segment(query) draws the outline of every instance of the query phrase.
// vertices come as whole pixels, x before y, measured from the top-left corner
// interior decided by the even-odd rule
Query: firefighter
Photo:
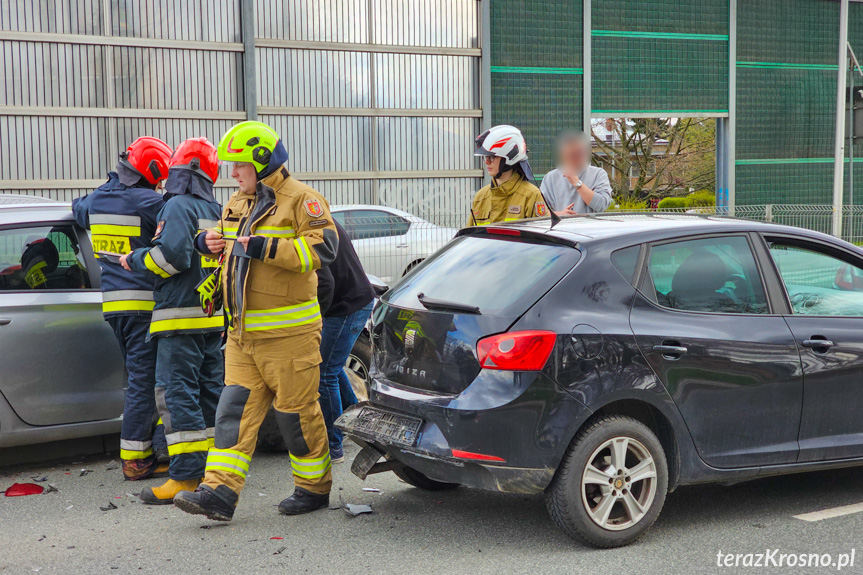
[[[210,273],[209,262],[205,265],[194,247],[195,236],[201,231],[218,225],[220,207],[213,194],[213,186],[218,176],[218,161],[216,148],[204,138],[192,138],[180,144],[171,158],[165,189],[166,204],[159,214],[152,248],[137,249],[121,259],[121,265],[138,273],[148,273],[155,277],[155,306],[148,336],[157,341],[156,380],[156,404],[164,425],[170,460],[169,479],[162,485],[141,490],[140,499],[149,504],[171,504],[176,493],[184,489],[194,489],[203,477],[207,452],[214,436],[216,407],[223,385],[224,367],[221,349],[221,333],[225,327],[221,312],[210,317],[201,309],[196,287]]]
[[[226,312],[230,320],[226,350],[226,386],[219,403],[214,448],[209,451],[205,480],[194,493],[185,491],[175,496],[174,504],[184,511],[227,522],[231,519],[246,478],[260,425],[272,405],[289,452],[296,491],[278,505],[281,513],[294,516],[328,506],[331,483],[331,465],[326,429],[318,398],[322,319],[317,297],[317,269],[334,261],[339,239],[326,202],[315,190],[291,177],[284,164],[288,155],[275,130],[260,122],[243,122],[228,130],[219,144],[219,158],[233,163],[232,175],[240,186],[222,211],[222,228],[199,235],[196,244],[203,253],[228,253],[222,281]]]
[[[492,182],[478,191],[473,200],[467,226],[475,226],[549,215],[540,190],[533,183],[533,175],[528,162],[528,152],[526,143],[522,134],[517,128],[507,125],[498,125],[478,136],[475,141],[476,145],[475,156],[482,156]]]
[[[166,472],[168,456],[163,433],[153,433],[154,415],[156,411],[154,390],[155,380],[156,346],[146,340],[154,304],[153,296],[154,278],[149,274],[127,271],[113,260],[100,259],[104,319],[111,325],[123,354],[128,377],[121,431],[121,454],[123,475],[128,480],[144,479]],[[164,142],[154,137],[142,137],[135,140],[121,155],[115,171],[108,174],[108,181],[93,192],[72,202],[74,218],[80,226],[91,231],[94,252],[108,252],[122,254],[152,246],[151,240],[155,233],[159,213],[164,205],[164,198],[156,191],[168,174],[168,161],[173,150]]]

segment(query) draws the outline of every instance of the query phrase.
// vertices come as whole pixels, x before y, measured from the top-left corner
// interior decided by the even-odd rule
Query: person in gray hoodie
[[[580,131],[570,130],[562,133],[558,140],[558,167],[546,174],[541,183],[541,190],[550,208],[559,216],[604,212],[612,201],[612,190],[607,173],[601,168],[591,165],[591,146],[589,136]]]

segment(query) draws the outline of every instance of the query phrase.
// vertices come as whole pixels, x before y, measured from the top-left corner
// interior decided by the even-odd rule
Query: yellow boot
[[[200,483],[201,479],[193,479],[178,481],[170,479],[163,484],[157,487],[148,487],[142,490],[139,497],[144,503],[154,505],[165,505],[172,504],[174,496],[181,491],[194,491]]]

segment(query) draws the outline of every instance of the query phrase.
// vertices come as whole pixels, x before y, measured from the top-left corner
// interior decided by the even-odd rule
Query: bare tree
[[[595,121],[590,130],[599,153],[594,153],[594,162],[614,173],[611,180],[614,196],[624,201],[646,200],[673,195],[683,195],[692,190],[715,189],[715,122],[711,119],[683,118],[672,119],[644,118],[631,119],[616,118]],[[603,124],[612,137],[608,140],[596,132]],[[637,177],[629,178],[632,167],[637,168]]]

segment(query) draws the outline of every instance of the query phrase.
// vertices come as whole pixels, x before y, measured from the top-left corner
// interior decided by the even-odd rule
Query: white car
[[[438,226],[404,211],[383,206],[367,205],[335,205],[330,208],[334,218],[344,227],[350,238],[366,272],[378,277],[386,283],[391,284],[447,243],[456,235],[457,229]]]

